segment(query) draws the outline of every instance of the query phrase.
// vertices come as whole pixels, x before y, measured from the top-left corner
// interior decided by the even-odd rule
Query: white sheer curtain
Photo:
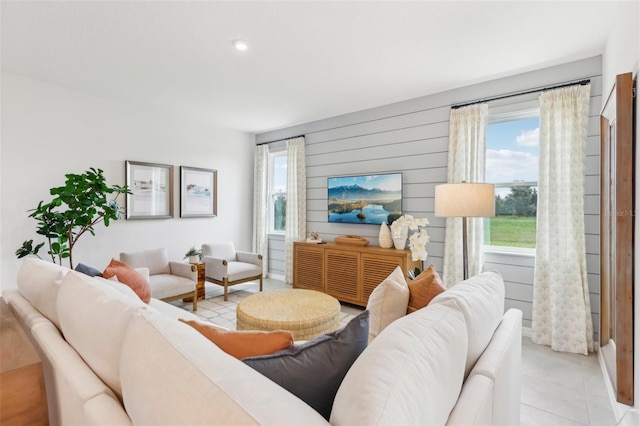
[[[256,146],[254,158],[254,196],[253,201],[254,205],[253,220],[253,251],[263,255],[263,276],[266,277],[268,272],[268,234],[267,221],[269,200],[267,199],[269,192],[268,172],[269,154],[269,149],[267,144]]]
[[[450,110],[450,118],[447,183],[474,182],[484,182],[486,150],[486,132],[488,117],[488,104],[482,103]],[[463,279],[462,218],[447,218],[446,225],[443,273],[443,281],[446,287],[450,287]],[[481,272],[483,261],[482,251],[483,237],[483,223],[481,218],[469,218],[467,230],[468,240],[468,269],[470,277]]]
[[[593,350],[593,331],[587,277],[584,226],[584,168],[590,94],[590,85],[581,85],[545,92],[540,96],[539,185],[537,214],[536,259],[534,274],[534,291],[532,323],[532,342],[551,346],[552,350],[585,354]]]
[[[293,242],[297,241],[304,240],[306,236],[306,172],[305,149],[305,141],[304,137],[298,137],[286,141],[287,151],[287,194],[286,211],[285,234],[285,283],[293,283]]]

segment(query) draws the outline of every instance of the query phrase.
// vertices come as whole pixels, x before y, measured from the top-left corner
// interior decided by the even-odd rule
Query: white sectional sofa
[[[242,362],[225,353],[195,330],[176,318],[197,319],[191,313],[154,299],[146,306],[127,286],[88,276],[36,259],[25,259],[18,275],[18,290],[6,290],[3,295],[32,339],[43,361],[51,425],[188,425],[237,424],[298,425],[328,424],[326,420],[300,399]],[[333,404],[330,423],[342,425],[402,424],[448,425],[519,425],[521,311],[511,310],[504,313],[504,285],[498,272],[486,272],[461,283],[437,296],[427,307],[397,320],[382,331],[353,364],[341,384]]]

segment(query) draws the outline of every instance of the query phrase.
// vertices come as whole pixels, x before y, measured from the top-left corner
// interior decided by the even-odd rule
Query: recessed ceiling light
[[[248,44],[246,41],[237,39],[232,42],[233,45],[237,50],[244,51],[248,49]]]

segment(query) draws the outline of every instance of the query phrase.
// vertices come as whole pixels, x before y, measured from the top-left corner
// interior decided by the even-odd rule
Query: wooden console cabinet
[[[413,261],[409,250],[384,249],[378,246],[364,246],[340,245],[333,243],[318,244],[302,242],[294,242],[293,273],[293,287],[321,291],[330,295],[341,301],[351,303],[356,305],[365,306],[372,291],[398,266],[405,272],[420,266],[420,261]]]

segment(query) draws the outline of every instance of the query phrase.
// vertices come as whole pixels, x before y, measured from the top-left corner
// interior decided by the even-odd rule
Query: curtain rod
[[[298,135],[289,137],[282,139],[275,140],[257,143],[256,142],[256,146],[265,144],[269,144],[273,143],[286,141],[292,139],[293,139],[301,137],[305,137],[305,134],[300,134],[302,135]]]
[[[461,104],[452,105],[451,108],[455,109],[472,105],[482,103],[503,99],[521,95],[529,94],[544,91],[561,88],[568,87],[576,85],[585,85],[590,83],[590,78],[582,80],[564,83],[559,84],[520,91],[498,96],[483,99],[465,103]]]

